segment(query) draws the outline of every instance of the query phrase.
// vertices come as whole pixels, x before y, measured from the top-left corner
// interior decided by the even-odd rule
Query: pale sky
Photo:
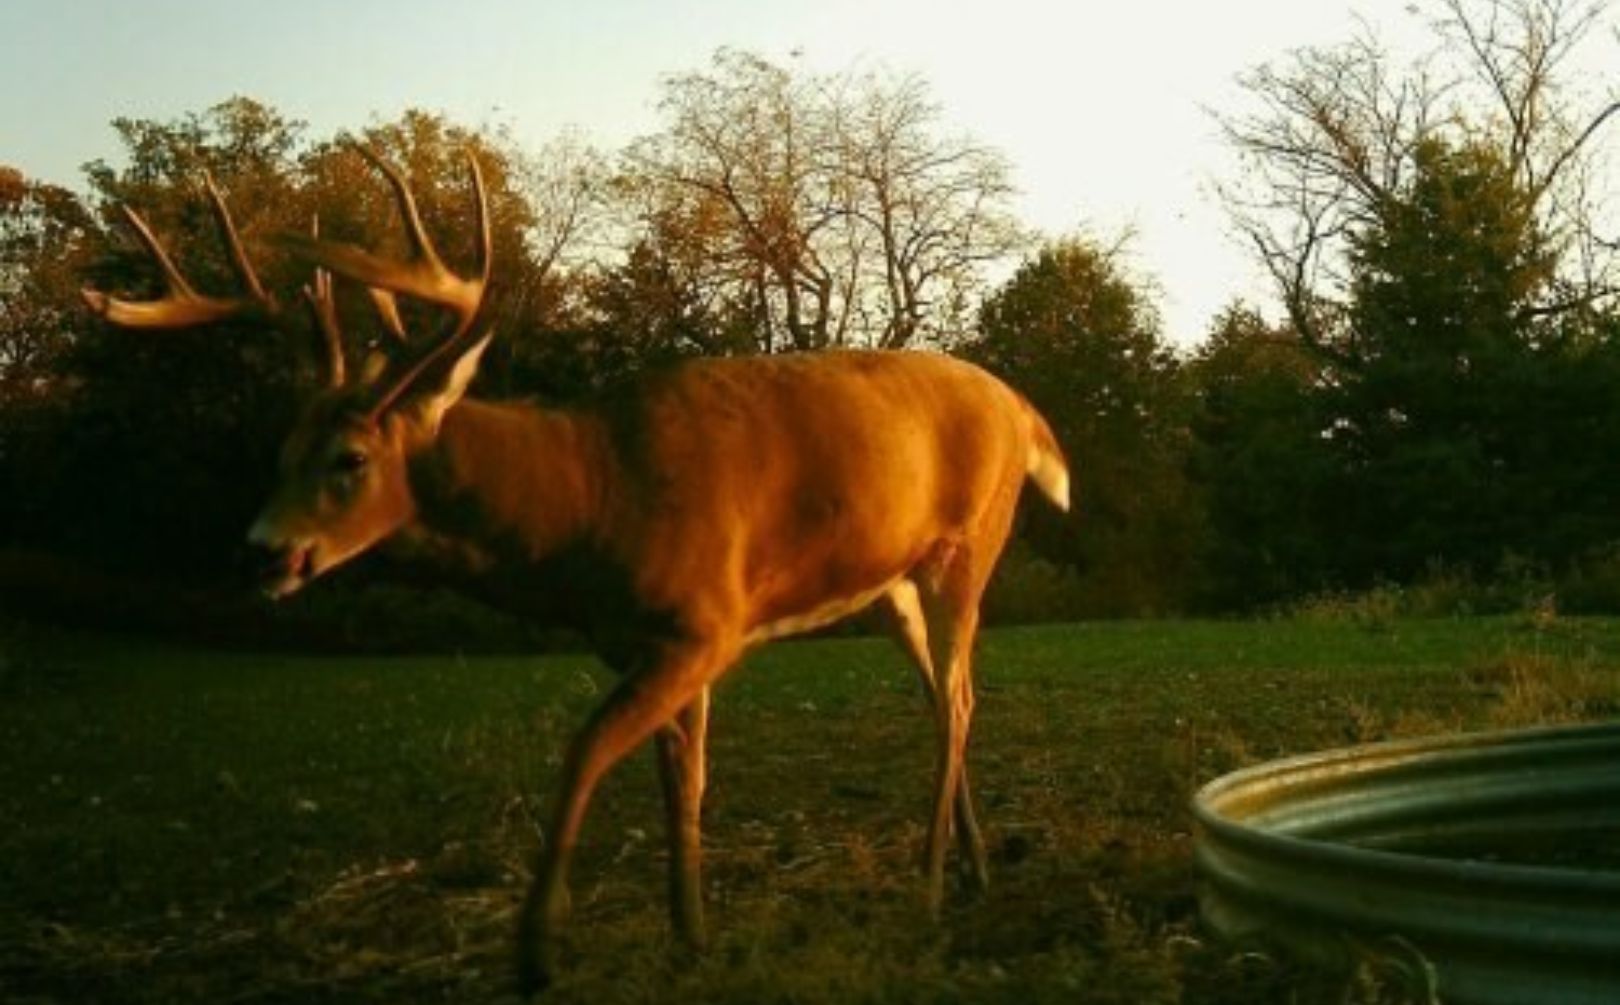
[[[121,153],[109,120],[117,116],[169,120],[239,94],[266,102],[322,136],[419,106],[467,124],[506,124],[521,141],[538,145],[566,127],[576,127],[609,152],[656,128],[660,78],[704,66],[717,48],[727,46],[825,71],[872,65],[922,75],[941,104],[947,125],[1001,150],[1014,166],[1020,218],[1055,236],[1085,225],[1104,235],[1135,228],[1134,265],[1161,286],[1166,334],[1180,345],[1198,341],[1215,311],[1235,295],[1266,296],[1259,275],[1231,236],[1208,188],[1229,165],[1205,108],[1233,108],[1236,74],[1297,47],[1346,40],[1358,12],[1391,38],[1413,35],[1423,22],[1407,0],[1182,0],[946,2],[942,0],[505,0],[282,0],[260,3],[178,0],[0,0],[0,159],[30,176],[80,188],[80,164]]]

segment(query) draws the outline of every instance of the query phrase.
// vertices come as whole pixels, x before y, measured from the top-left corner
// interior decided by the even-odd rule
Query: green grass
[[[781,644],[758,652],[718,690],[705,830],[712,951],[694,960],[672,950],[665,920],[661,816],[650,756],[638,754],[598,791],[574,873],[575,917],[567,939],[567,970],[550,1000],[565,1002],[1313,1001],[1355,987],[1207,943],[1196,922],[1188,797],[1202,781],[1257,759],[1397,735],[1612,716],[1620,711],[1620,621],[1526,618],[1419,621],[1338,619],[1090,624],[989,632],[979,652],[980,701],[970,762],[992,851],[993,888],[983,901],[954,901],[938,925],[924,919],[916,859],[930,786],[931,734],[917,684],[893,647],[878,639]],[[214,653],[0,626],[0,993],[0,999],[31,1002],[413,1002],[499,999],[507,989],[511,918],[526,881],[562,745],[609,682],[585,657],[328,659]]]

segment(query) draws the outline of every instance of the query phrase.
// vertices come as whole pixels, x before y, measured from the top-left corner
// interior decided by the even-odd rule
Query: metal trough
[[[1415,962],[1444,1003],[1620,1004],[1620,728],[1617,724],[1453,736],[1364,746],[1267,763],[1222,777],[1201,789],[1194,801],[1201,910],[1206,923],[1228,939],[1276,944],[1314,961],[1340,966],[1362,954],[1391,954]]]

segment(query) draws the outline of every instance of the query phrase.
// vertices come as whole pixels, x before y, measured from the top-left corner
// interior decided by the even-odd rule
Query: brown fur
[[[446,411],[440,435],[412,451],[408,507],[392,501],[378,512],[414,512],[406,525],[367,530],[373,541],[397,534],[401,549],[455,563],[462,578],[497,583],[487,594],[517,608],[551,608],[584,628],[624,680],[572,746],[548,849],[523,916],[523,957],[529,982],[544,981],[539,949],[565,913],[564,871],[590,792],[601,774],[656,730],[671,811],[676,925],[692,943],[702,939],[697,877],[697,810],[708,686],[753,642],[809,629],[882,597],[897,616],[897,633],[934,691],[941,722],[940,805],[927,848],[931,903],[943,897],[943,845],[952,809],[973,875],[983,881],[983,851],[961,767],[970,710],[969,652],[983,586],[1003,544],[1033,454],[1053,462],[1050,430],[1009,388],[967,363],[926,353],[823,353],[793,357],[695,361],[630,387],[589,410],[550,412],[534,405],[464,402]]]
[[[621,757],[656,732],[671,820],[673,913],[680,932],[694,943],[702,939],[697,876],[697,826],[708,688],[750,644],[819,626],[880,598],[893,615],[897,635],[926,682],[940,726],[936,807],[928,844],[929,901],[936,908],[943,894],[943,847],[953,818],[973,878],[984,881],[984,855],[961,762],[972,705],[969,659],[980,595],[1006,538],[1022,483],[1038,468],[1062,472],[1049,429],[1019,396],[983,371],[950,357],[923,353],[834,352],[814,355],[694,361],[631,385],[589,408],[557,412],[526,403],[445,402],[436,432],[420,429],[409,400],[373,428],[357,428],[343,408],[316,406],[288,442],[282,490],[267,512],[258,537],[287,546],[295,531],[315,554],[348,557],[378,542],[435,564],[470,588],[522,613],[558,615],[582,627],[623,680],[577,738],[566,762],[555,823],[523,917],[523,967],[530,986],[544,982],[543,948],[566,914],[565,870],[594,784]],[[322,485],[325,459],[348,449],[373,452],[364,480],[341,515]]]
[[[1057,506],[1068,508],[1068,473],[1049,428],[1027,402],[991,376],[965,362],[926,353],[859,352],[691,362],[628,386],[589,408],[558,412],[530,404],[463,401],[490,335],[467,341],[488,283],[490,245],[481,176],[472,162],[482,250],[480,279],[465,280],[446,271],[424,235],[403,175],[368,153],[389,178],[410,231],[413,260],[392,264],[351,246],[298,237],[290,245],[315,264],[351,279],[447,307],[459,323],[426,349],[346,386],[329,279],[318,271],[312,303],[329,347],[329,388],[314,399],[283,446],[280,481],[248,537],[270,557],[265,589],[279,597],[379,543],[414,556],[458,584],[520,613],[559,615],[582,628],[622,680],[570,744],[548,840],[519,920],[519,973],[527,991],[546,983],[548,949],[568,910],[566,869],[596,783],[627,753],[655,734],[669,822],[672,915],[677,931],[692,944],[703,940],[698,841],[710,686],[749,645],[816,627],[877,601],[922,678],[938,728],[934,800],[926,847],[929,905],[942,903],[945,846],[953,824],[973,882],[986,883],[985,849],[973,811],[964,758],[973,705],[971,655],[980,597],[1009,531],[1026,476]],[[205,313],[137,216],[130,218],[165,271],[167,294],[158,301],[134,304],[86,290],[87,303],[114,323],[141,328],[183,326],[250,310],[275,318],[275,308],[240,255],[236,265],[253,297],[217,302]],[[214,208],[232,247],[238,245],[222,198],[210,187]]]

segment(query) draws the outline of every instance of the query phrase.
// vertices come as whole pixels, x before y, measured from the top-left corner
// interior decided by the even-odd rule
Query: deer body
[[[876,602],[885,607],[893,633],[920,673],[936,723],[936,771],[925,856],[930,907],[943,900],[945,845],[954,828],[972,881],[986,882],[985,855],[963,765],[973,701],[971,655],[980,598],[1010,529],[1023,482],[1030,478],[1055,505],[1068,508],[1068,473],[1050,430],[1028,403],[990,374],[947,356],[913,352],[836,352],[761,358],[694,360],[627,384],[587,407],[557,411],[526,402],[489,403],[463,398],[489,337],[469,338],[483,286],[449,275],[428,243],[402,178],[384,165],[399,196],[416,256],[403,268],[348,246],[305,240],[296,250],[342,276],[446,304],[461,318],[454,331],[385,379],[346,385],[328,277],[319,273],[311,300],[338,380],[313,399],[283,447],[279,485],[249,535],[269,556],[266,591],[281,596],[376,545],[426,563],[449,582],[521,614],[558,618],[580,628],[620,680],[570,744],[559,781],[555,813],[519,925],[520,979],[531,992],[549,979],[548,955],[568,909],[566,873],[594,787],[614,764],[647,739],[655,737],[670,840],[670,907],[677,932],[694,945],[703,939],[698,850],[710,685],[751,645],[818,627]],[[193,322],[196,300],[137,216],[130,216],[169,277],[170,298],[136,306],[90,291],[90,305],[116,322],[142,327]],[[251,276],[221,199],[210,188],[238,264],[260,304],[270,303]],[[386,294],[373,294],[393,328],[399,323]],[[209,299],[211,318],[232,304]]]
[[[1027,407],[1006,387],[975,368],[944,356],[850,352],[747,360],[700,360],[636,383],[593,408],[551,410],[527,403],[462,402],[447,412],[438,438],[408,464],[413,520],[400,528],[396,551],[430,562],[519,614],[558,614],[594,636],[593,621],[660,624],[667,633],[694,632],[721,625],[743,645],[818,627],[871,601],[901,577],[969,540],[976,525],[1006,514],[1027,473],[1033,432]],[[637,608],[616,611],[608,600]],[[478,586],[487,576],[498,589]]]
[[[1012,391],[978,369],[941,355],[855,352],[740,360],[697,360],[632,385],[593,408],[557,412],[526,403],[463,402],[446,411],[438,437],[409,463],[413,518],[395,536],[397,550],[437,565],[462,586],[521,614],[559,617],[582,630],[623,681],[570,751],[547,855],[526,909],[523,947],[539,947],[567,913],[562,875],[593,786],[614,762],[660,729],[660,759],[672,821],[672,908],[679,931],[693,943],[702,939],[697,846],[703,751],[692,740],[704,730],[708,688],[749,645],[816,628],[882,600],[941,708],[942,764],[960,774],[970,708],[968,655],[979,594],[1005,539],[1024,479],[1039,474],[1054,502],[1067,503],[1066,477],[1046,424]],[[983,850],[964,785],[956,780],[943,803],[955,812],[973,874],[983,880]],[[942,898],[945,823],[930,840],[931,902]],[[534,981],[544,968],[532,950],[525,966]],[[939,679],[934,659],[951,669]]]

